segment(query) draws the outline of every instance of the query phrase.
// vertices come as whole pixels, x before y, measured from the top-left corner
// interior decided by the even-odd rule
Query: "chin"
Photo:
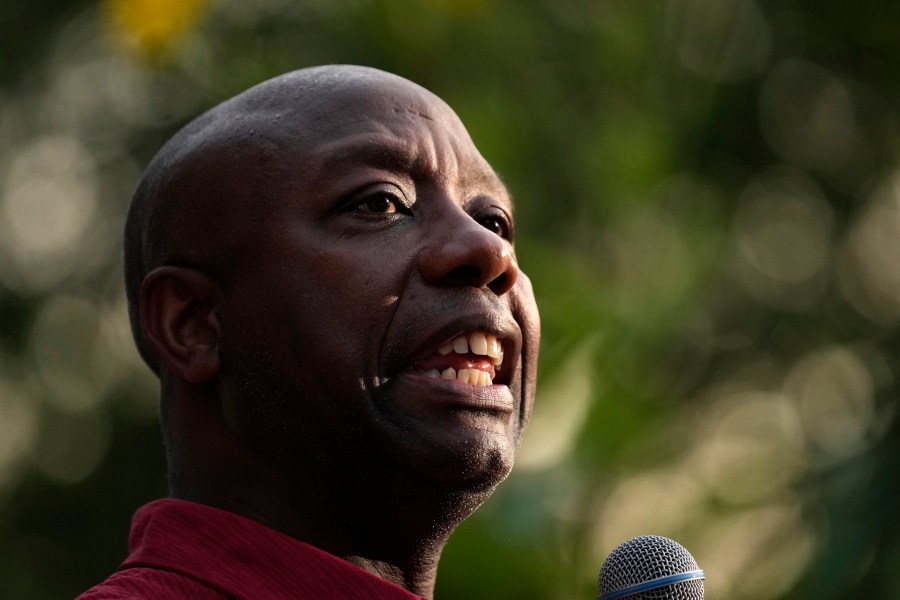
[[[438,488],[450,492],[466,492],[482,494],[488,494],[508,476],[512,468],[514,460],[514,445],[507,439],[497,439],[495,435],[483,433],[479,436],[459,436],[448,445],[443,444],[418,454],[412,466],[420,475]]]
[[[373,405],[376,416],[367,429],[375,435],[369,449],[381,448],[389,462],[397,466],[396,475],[412,477],[426,493],[429,488],[449,493],[466,492],[485,497],[508,476],[512,468],[521,432],[518,404],[507,386],[466,386],[408,376],[398,378],[379,395]]]

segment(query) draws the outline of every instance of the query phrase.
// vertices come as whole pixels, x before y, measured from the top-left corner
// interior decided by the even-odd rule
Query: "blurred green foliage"
[[[312,64],[354,62],[397,72],[433,90],[457,110],[486,157],[505,178],[517,201],[519,261],[532,278],[542,310],[544,333],[538,402],[516,471],[491,500],[454,535],[442,561],[437,593],[439,600],[479,598],[592,599],[598,566],[616,544],[633,535],[653,533],[679,538],[707,571],[708,596],[735,600],[900,598],[899,460],[896,418],[900,307],[900,133],[898,129],[900,5],[869,0],[854,3],[762,0],[306,0],[212,1],[187,33],[149,55],[111,14],[118,10],[162,10],[163,2],[0,2],[0,6],[0,331],[0,597],[69,598],[107,576],[124,556],[129,516],[143,502],[165,495],[163,454],[155,418],[155,384],[130,345],[120,283],[120,232],[125,207],[140,170],[167,137],[200,111],[268,77]]]

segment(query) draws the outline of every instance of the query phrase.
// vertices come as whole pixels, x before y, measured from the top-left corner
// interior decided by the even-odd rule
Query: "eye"
[[[379,190],[367,195],[362,198],[352,207],[354,212],[366,214],[390,214],[400,212],[405,208],[397,195],[391,192],[383,190]]]
[[[511,220],[505,212],[499,209],[492,209],[475,215],[474,217],[477,222],[490,231],[503,238],[511,241],[513,237],[513,225]]]

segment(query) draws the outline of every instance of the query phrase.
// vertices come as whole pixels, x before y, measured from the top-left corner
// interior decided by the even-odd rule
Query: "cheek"
[[[361,377],[372,371],[380,353],[380,347],[390,323],[403,288],[401,274],[386,263],[360,253],[351,255],[332,252],[319,254],[305,267],[297,270],[277,283],[278,288],[267,301],[279,305],[278,313],[285,316],[282,322],[274,321],[271,326],[278,341],[277,346],[288,355],[289,360],[303,360],[302,369],[315,373],[316,377]]]
[[[368,369],[365,328],[359,319],[360,311],[348,312],[348,302],[331,298],[334,288],[309,277],[308,271],[302,276],[294,275],[275,286],[259,285],[253,302],[234,307],[223,329],[223,390],[230,421],[234,428],[252,436],[260,436],[259,443],[286,451],[295,444],[313,446],[301,449],[306,455],[344,423],[362,400],[360,381]]]
[[[326,232],[293,232],[289,235],[273,235],[265,253],[269,258],[265,268],[243,269],[239,289],[233,290],[234,300],[231,314],[241,330],[241,342],[271,354],[271,359],[278,367],[292,372],[291,377],[311,381],[319,386],[334,379],[354,378],[358,387],[360,377],[374,374],[384,338],[404,289],[409,266],[415,263],[407,256],[403,256],[395,250],[403,247],[401,240],[391,239],[388,248],[370,235],[343,239]]]
[[[383,249],[375,245],[362,245],[353,252],[332,252],[319,255],[312,265],[305,288],[308,293],[340,318],[358,321],[376,320],[376,314],[391,310],[404,292],[408,261],[400,260],[395,251]]]

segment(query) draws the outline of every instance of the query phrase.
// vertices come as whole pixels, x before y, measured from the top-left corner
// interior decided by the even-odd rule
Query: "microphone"
[[[619,545],[606,559],[601,568],[598,581],[598,600],[703,600],[705,575],[689,552],[677,542],[661,536],[647,535],[633,538]]]

